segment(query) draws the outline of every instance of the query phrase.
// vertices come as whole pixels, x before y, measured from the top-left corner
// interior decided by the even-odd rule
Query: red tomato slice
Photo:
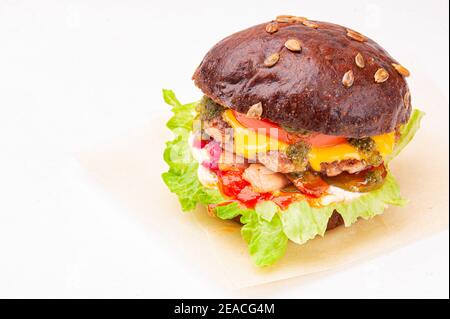
[[[329,147],[334,146],[340,144],[346,143],[347,139],[344,137],[338,136],[334,136],[317,133],[318,134],[313,134],[307,137],[308,140],[312,146],[317,147]]]
[[[302,140],[306,141],[314,147],[328,147],[344,143],[348,140],[344,137],[340,136],[334,136],[317,133],[313,133],[307,136],[303,136],[288,132],[283,129],[278,125],[268,120],[261,120],[250,118],[243,114],[235,111],[232,111],[237,121],[244,126],[250,129],[256,130],[257,129],[265,129],[267,135],[271,135],[270,129],[277,129],[278,139],[279,140],[288,144],[292,144]]]
[[[266,136],[267,134],[269,137],[272,132],[273,135],[273,131],[271,132],[271,129],[277,129],[277,139],[286,143],[292,143],[294,139],[299,140],[299,138],[294,135],[287,132],[280,127],[276,124],[268,120],[259,120],[254,118],[250,118],[243,114],[235,111],[232,111],[235,117],[238,122],[247,128],[255,130],[260,129],[265,129]]]
[[[268,128],[266,129],[274,128],[278,128],[280,127],[276,124],[268,120],[262,120],[264,119],[259,120],[254,118],[250,118],[248,117],[244,114],[237,112],[233,110],[233,114],[238,122],[242,124],[244,126],[248,128],[256,128],[254,129],[261,128]]]

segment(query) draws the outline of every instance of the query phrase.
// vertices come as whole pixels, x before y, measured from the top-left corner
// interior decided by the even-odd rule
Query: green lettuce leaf
[[[413,138],[417,131],[420,127],[420,123],[425,113],[417,109],[413,109],[412,113],[408,122],[400,128],[400,138],[397,142],[393,152],[392,152],[385,161],[388,162],[398,155],[406,146]]]
[[[177,98],[175,94],[172,90],[163,89],[162,91],[163,93],[163,98],[166,103],[176,108],[177,107],[181,107],[182,105]]]
[[[265,201],[258,203],[255,208],[256,212],[260,218],[268,222],[271,222],[275,214],[277,214],[280,210],[279,206],[274,203],[275,202],[269,201]]]
[[[251,209],[243,208],[236,202],[218,206],[215,209],[216,216],[222,219],[227,220],[241,216],[240,221],[243,225],[241,232],[243,239],[247,242],[249,253],[255,265],[262,267],[271,265],[284,255],[287,247],[288,237],[284,234],[280,216],[277,214],[281,211],[276,204],[270,201],[265,201],[257,205],[255,210]]]
[[[301,202],[293,203],[287,210],[282,213],[282,219],[284,232],[290,240],[298,244],[302,244],[318,235],[323,236],[327,228],[329,218],[335,210],[342,216],[346,227],[350,226],[360,218],[369,219],[382,213],[388,205],[402,206],[406,204],[406,200],[401,197],[399,186],[390,173],[386,178],[385,182],[381,188],[362,195],[358,198],[348,201],[330,204],[324,207],[310,207],[307,202]]]
[[[214,209],[216,216],[220,218],[220,219],[227,220],[235,218],[241,215],[245,215],[247,212],[248,214],[247,209],[242,208],[237,202],[233,202],[233,203],[226,205],[222,205],[218,206]]]
[[[358,198],[348,202],[338,203],[332,206],[344,219],[345,226],[350,227],[358,218],[369,219],[374,217],[377,215],[382,214],[385,209],[388,205],[403,206],[408,202],[401,197],[399,185],[391,174],[388,174],[382,187],[373,191],[364,194]]]
[[[237,202],[228,203],[218,190],[204,187],[200,182],[197,175],[198,164],[192,155],[189,144],[189,137],[195,117],[195,110],[197,103],[181,104],[172,90],[163,90],[164,101],[172,107],[173,117],[168,121],[167,126],[174,134],[174,139],[166,143],[164,158],[169,167],[168,171],[161,175],[169,190],[177,195],[183,211],[191,211],[199,204],[219,204],[213,209],[217,217],[226,220],[233,219],[241,215],[240,221],[243,225],[241,232],[242,236],[247,243],[250,255],[255,264],[262,267],[272,265],[284,255],[288,240],[301,244],[319,235],[323,236],[327,228],[328,221],[334,210],[338,211],[342,216],[347,227],[360,218],[367,219],[382,213],[387,205],[403,205],[407,202],[401,198],[399,187],[393,176],[389,174],[383,186],[377,190],[367,193],[352,201],[336,203],[320,208],[310,206],[306,201],[293,203],[284,212],[274,203],[270,201],[261,202],[253,209],[242,208]],[[397,155],[411,140],[419,127],[423,113],[415,109],[409,122],[401,128],[401,137],[391,158]]]
[[[164,100],[172,107],[173,116],[166,125],[171,129],[175,136],[173,140],[166,143],[166,147],[164,153],[164,160],[169,166],[169,170],[161,175],[163,180],[170,190],[178,196],[183,211],[190,211],[196,208],[197,203],[208,204],[215,204],[223,202],[223,198],[218,190],[205,188],[200,182],[197,176],[198,162],[193,158],[188,141],[190,132],[195,115],[195,103],[183,105],[178,101],[173,91],[167,90],[163,90]]]
[[[280,216],[277,214],[273,215],[271,220],[269,221],[253,210],[247,210],[242,216],[241,223],[244,224],[241,230],[242,237],[247,242],[249,253],[255,265],[262,267],[272,265],[284,255],[287,247],[288,238],[284,232]]]
[[[282,220],[284,232],[290,240],[298,244],[302,244],[318,235],[323,236],[327,228],[328,221],[333,212],[333,208],[329,206],[318,208],[311,207],[306,201],[301,202],[297,202],[290,205],[287,210],[282,213]]]
[[[306,201],[293,203],[286,210],[281,211],[277,205],[270,201],[259,203],[254,210],[247,209],[242,210],[237,203],[234,203],[216,208],[216,213],[219,218],[230,219],[242,215],[241,220],[243,227],[241,231],[244,240],[248,243],[250,255],[257,266],[269,266],[283,256],[287,246],[287,239],[299,244],[303,244],[319,235],[323,236],[326,231],[329,219],[335,210],[342,215],[346,227],[350,226],[360,218],[368,219],[382,213],[388,205],[403,206],[407,202],[401,197],[399,186],[390,173],[382,187],[374,191],[367,193],[352,201],[335,203],[324,207],[311,207]]]

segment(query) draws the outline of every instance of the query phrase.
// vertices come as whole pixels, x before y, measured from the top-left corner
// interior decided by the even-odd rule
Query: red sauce
[[[247,207],[250,208],[254,208],[259,201],[262,200],[269,199],[272,195],[269,193],[259,193],[253,190],[250,184],[242,178],[243,170],[238,169],[225,171],[219,170],[216,173],[218,177],[219,183],[219,188],[222,194],[232,199],[236,199]]]
[[[263,199],[265,194],[258,193],[253,190],[251,186],[245,186],[240,192],[237,196],[237,199],[248,207],[250,208],[254,208],[258,202],[258,201]]]
[[[208,204],[207,207],[207,211],[210,216],[215,216],[214,209],[215,211],[215,208],[223,206],[226,206],[233,203],[233,202],[237,202],[239,201],[232,200],[229,200],[222,202],[218,204]]]
[[[297,201],[298,197],[292,194],[290,195],[282,195],[271,198],[272,201],[276,204],[283,210],[287,209],[289,206],[291,204],[296,201]]]
[[[245,187],[251,185],[242,178],[242,171],[238,170],[223,171],[219,170],[217,174],[219,182],[219,188],[224,195],[231,198],[236,198],[239,194]]]
[[[259,193],[253,190],[251,186],[242,176],[244,169],[236,167],[230,170],[220,170],[218,165],[222,151],[220,144],[215,141],[202,139],[200,135],[196,135],[193,141],[193,147],[206,150],[210,156],[210,160],[202,162],[201,165],[216,173],[219,182],[218,185],[222,194],[230,199],[220,204],[214,205],[208,205],[208,212],[213,215],[212,212],[216,206],[227,205],[233,202],[238,202],[248,208],[254,209],[258,202],[266,200],[272,200],[282,209],[286,209],[290,204],[298,200],[299,197],[306,198],[301,192],[283,193],[277,193],[277,195],[270,193]]]
[[[258,202],[266,200],[273,200],[280,208],[285,209],[292,203],[298,200],[299,197],[308,198],[299,192],[287,193],[277,193],[276,195],[271,193],[259,193],[253,190],[251,186],[242,176],[244,170],[236,169],[235,170],[225,171],[219,170],[216,172],[219,182],[219,188],[222,194],[233,200],[237,200],[248,208],[254,208]]]

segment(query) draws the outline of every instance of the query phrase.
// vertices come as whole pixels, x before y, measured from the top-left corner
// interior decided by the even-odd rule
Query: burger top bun
[[[405,78],[409,73],[380,46],[370,39],[355,31],[339,25],[316,21],[311,21],[301,17],[281,16],[274,21],[258,25],[232,35],[219,42],[208,52],[193,76],[196,85],[209,97],[218,103],[242,113],[247,113],[252,106],[262,104],[262,117],[294,130],[305,130],[349,137],[362,137],[378,135],[391,132],[407,121],[411,112],[411,98]]]

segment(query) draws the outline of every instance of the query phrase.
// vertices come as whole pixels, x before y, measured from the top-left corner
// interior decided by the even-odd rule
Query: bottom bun
[[[344,224],[344,221],[341,215],[335,210],[334,211],[328,222],[327,229],[327,231],[335,228]]]
[[[334,211],[328,222],[327,229],[327,231],[331,230],[340,226],[344,224],[344,221],[341,215],[335,210]],[[241,216],[239,216],[232,219],[236,222],[242,225],[242,224],[240,221]]]

